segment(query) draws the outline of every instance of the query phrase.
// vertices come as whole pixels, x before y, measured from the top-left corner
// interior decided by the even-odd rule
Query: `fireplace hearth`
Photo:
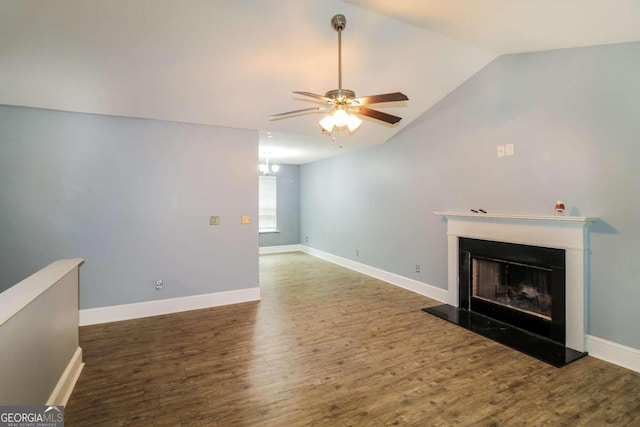
[[[445,304],[432,307],[424,308],[423,311],[450,322],[478,334],[486,337],[537,359],[556,367],[562,367],[587,355],[587,352],[579,352],[569,348],[557,342],[483,315]]]
[[[563,366],[586,354],[565,348],[565,250],[460,237],[458,242],[459,252],[458,260],[459,306],[455,308],[450,306],[441,306],[424,309],[429,313],[442,318],[558,367]]]

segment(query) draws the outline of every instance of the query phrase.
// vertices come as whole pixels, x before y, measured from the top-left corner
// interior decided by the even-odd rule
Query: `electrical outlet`
[[[513,156],[514,154],[514,144],[506,144],[505,148],[505,152],[506,156]]]
[[[421,268],[420,269],[420,265],[416,265],[416,272],[419,273]]]
[[[503,145],[499,145],[501,146],[497,146],[497,157],[504,157],[505,155],[505,146]]]
[[[163,280],[161,279],[159,279],[155,281],[155,285],[156,291],[164,290],[163,289]]]
[[[309,242],[309,238],[307,235],[305,238],[305,243],[308,243]]]
[[[356,249],[356,256],[359,256],[359,249]]]

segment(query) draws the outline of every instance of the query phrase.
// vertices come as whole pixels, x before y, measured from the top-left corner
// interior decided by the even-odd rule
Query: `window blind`
[[[259,176],[259,231],[275,231],[277,228],[277,176]]]

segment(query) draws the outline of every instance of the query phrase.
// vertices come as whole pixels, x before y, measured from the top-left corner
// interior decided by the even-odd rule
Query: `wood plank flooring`
[[[80,335],[86,365],[65,410],[66,426],[378,426],[391,425],[424,426],[603,426],[640,426],[640,374],[588,357],[558,369],[420,311],[424,307],[440,303],[301,253],[264,255],[259,259],[262,301],[81,328]]]

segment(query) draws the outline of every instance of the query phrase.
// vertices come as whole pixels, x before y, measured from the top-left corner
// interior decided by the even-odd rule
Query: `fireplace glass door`
[[[474,257],[472,261],[471,296],[540,317],[550,322],[552,313],[552,297],[550,285],[551,275],[551,269],[532,266],[521,265],[514,263],[485,259]]]

